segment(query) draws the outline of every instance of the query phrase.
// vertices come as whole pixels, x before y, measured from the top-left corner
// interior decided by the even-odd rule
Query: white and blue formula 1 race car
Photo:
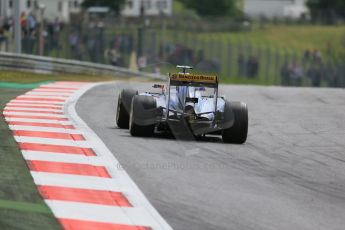
[[[177,66],[184,71],[174,74],[169,74],[167,85],[156,84],[152,87],[160,92],[152,92],[138,93],[138,91],[131,89],[124,89],[119,93],[117,108],[116,123],[119,128],[129,129],[132,136],[147,137],[152,136],[156,132],[171,132],[178,139],[189,139],[200,136],[211,135],[221,135],[224,143],[231,143],[242,144],[246,142],[248,129],[248,112],[246,103],[228,101],[223,97],[218,97],[218,80],[217,76],[200,75],[187,73],[186,71],[193,68],[187,66]]]

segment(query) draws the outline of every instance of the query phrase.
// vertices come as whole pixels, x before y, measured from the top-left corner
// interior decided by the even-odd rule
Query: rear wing
[[[174,74],[169,74],[170,81],[170,85],[181,86],[185,85],[188,86],[205,86],[214,88],[218,87],[218,77],[213,75],[205,75],[191,74],[185,73],[187,74],[181,73],[176,73]]]

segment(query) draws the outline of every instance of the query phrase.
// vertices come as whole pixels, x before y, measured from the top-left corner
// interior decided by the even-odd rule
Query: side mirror
[[[159,84],[155,84],[151,87],[156,88],[164,89],[164,85]]]

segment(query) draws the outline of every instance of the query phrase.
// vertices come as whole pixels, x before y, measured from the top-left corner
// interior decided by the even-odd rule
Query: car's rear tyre
[[[130,115],[129,127],[130,133],[133,136],[144,137],[148,137],[153,136],[155,127],[155,114],[154,110],[156,109],[156,102],[154,98],[150,96],[141,95],[133,96]]]
[[[230,106],[233,113],[234,114],[230,116],[234,116],[234,121],[233,125],[229,128],[223,130],[222,133],[222,138],[224,143],[228,143],[241,144],[245,143],[247,139],[248,127],[248,111],[247,106],[245,103],[241,102],[229,102],[231,103],[226,103],[225,106]],[[224,115],[227,116],[227,114]]]
[[[129,127],[129,119],[130,119],[129,115],[131,106],[132,99],[136,94],[137,96],[137,91],[136,91],[132,89],[123,89],[120,93],[118,97],[117,109],[116,116],[116,125],[120,128],[124,129],[128,129]]]

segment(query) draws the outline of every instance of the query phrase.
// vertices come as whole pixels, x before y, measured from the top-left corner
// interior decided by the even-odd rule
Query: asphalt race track
[[[153,205],[175,230],[220,230],[301,229],[305,230],[328,229],[344,230],[345,226],[345,90],[339,89],[286,88],[274,87],[230,86],[220,86],[221,94],[226,95],[227,99],[244,101],[248,104],[250,120],[248,142],[244,145],[233,145],[223,144],[217,136],[191,142],[185,142],[173,139],[168,136],[157,135],[151,138],[139,138],[131,137],[128,130],[118,129],[115,124],[115,111],[118,93],[123,88],[134,88],[140,91],[150,90],[153,83],[120,82],[98,86],[87,92],[77,104],[77,111],[80,117],[98,134]]]

